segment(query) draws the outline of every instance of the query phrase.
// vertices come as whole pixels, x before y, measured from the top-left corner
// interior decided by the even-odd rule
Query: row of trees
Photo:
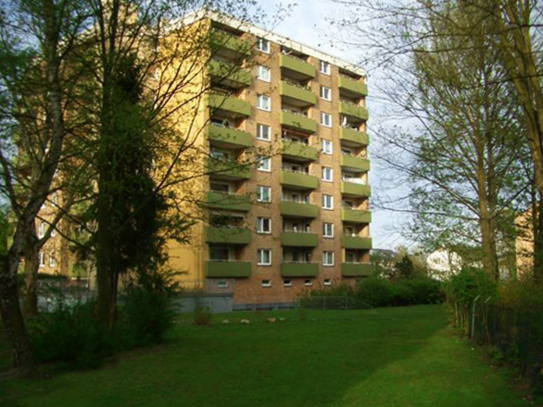
[[[112,331],[115,321],[119,276],[128,269],[149,273],[156,272],[165,261],[164,242],[168,239],[185,240],[192,221],[177,210],[183,201],[195,198],[181,195],[175,187],[181,183],[198,182],[205,170],[188,173],[175,169],[191,167],[201,152],[195,143],[200,130],[193,127],[197,111],[208,85],[202,81],[209,41],[207,33],[183,24],[179,18],[196,9],[219,9],[246,22],[252,1],[176,0],[129,1],[117,0],[13,0],[7,2],[0,17],[0,196],[6,203],[10,232],[0,226],[0,309],[4,329],[12,349],[14,366],[24,371],[32,370],[33,360],[24,318],[19,303],[17,276],[21,259],[25,260],[27,287],[26,312],[31,315],[37,312],[36,281],[39,251],[54,232],[78,245],[82,253],[95,259],[98,291],[97,313],[103,332]],[[83,243],[73,238],[73,225],[90,237]],[[49,226],[43,235],[36,234],[37,219]],[[49,217],[42,216],[44,206],[53,208]],[[61,227],[63,218],[71,227]]]
[[[480,259],[486,272],[496,280],[505,257],[515,255],[515,219],[520,213],[531,211],[535,238],[534,275],[537,280],[543,280],[541,210],[543,163],[542,129],[543,107],[541,50],[543,45],[543,4],[534,0],[488,0],[402,1],[357,0],[345,2],[337,0],[351,11],[349,17],[333,22],[341,25],[346,36],[340,39],[346,44],[362,46],[367,55],[364,62],[384,73],[379,90],[390,116],[406,122],[374,127],[383,143],[379,156],[410,188],[405,210],[415,214],[407,235],[432,250],[445,247],[470,245],[480,250]]]

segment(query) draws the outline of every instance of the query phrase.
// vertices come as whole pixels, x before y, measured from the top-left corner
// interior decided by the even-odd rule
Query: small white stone
[[[229,320],[227,319],[226,319],[222,321],[222,324],[229,324]]]
[[[248,324],[251,322],[247,319],[243,319],[239,321],[241,322],[239,323],[244,324]]]
[[[267,318],[267,322],[273,323],[276,322],[276,318]]]

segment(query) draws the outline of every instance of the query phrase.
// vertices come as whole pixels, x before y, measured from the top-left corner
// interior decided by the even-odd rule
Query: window
[[[311,287],[313,284],[312,280],[308,279],[307,278],[304,282],[304,285],[307,287]]]
[[[263,233],[270,234],[271,232],[271,219],[269,218],[262,218],[258,217],[257,220],[257,233]]]
[[[266,141],[270,141],[271,137],[271,133],[270,126],[265,125],[261,124],[257,124],[257,139]]]
[[[47,225],[45,222],[41,222],[39,226],[38,232],[38,236],[39,238],[43,238],[45,236]]]
[[[55,258],[53,254],[50,254],[49,261],[49,266],[53,268],[56,267],[57,263]]]
[[[260,156],[257,160],[257,169],[261,171],[270,172],[271,170],[271,159],[268,157],[264,157]]]
[[[331,101],[331,89],[327,87],[323,86],[320,86],[320,97],[325,100],[330,101]]]
[[[230,249],[225,247],[210,246],[209,252],[209,256],[211,261],[228,261],[230,258]]]
[[[332,182],[333,180],[333,172],[332,168],[327,167],[323,167],[322,170],[322,179],[323,181]]]
[[[44,252],[40,251],[38,255],[39,259],[39,267],[44,267],[45,265],[45,256]]]
[[[57,233],[56,234],[56,229],[52,229],[51,233],[51,237],[55,237]]]
[[[261,110],[270,111],[271,111],[271,99],[269,96],[265,95],[257,95],[257,108]]]
[[[333,238],[334,236],[334,225],[330,223],[323,223],[323,237],[328,238]]]
[[[271,80],[271,75],[270,70],[268,67],[260,65],[258,65],[257,68],[257,79],[267,82],[270,82]]]
[[[266,186],[257,186],[257,201],[260,202],[271,202],[271,188]]]
[[[257,265],[262,266],[269,266],[272,264],[271,251],[270,249],[258,249],[257,252]]]
[[[257,41],[257,49],[265,53],[269,53],[270,51],[270,44],[268,40],[262,38],[258,38]]]
[[[332,141],[323,139],[321,139],[322,152],[325,154],[331,155],[333,150],[332,149]]]
[[[321,125],[325,126],[326,127],[331,127],[332,125],[332,118],[330,114],[323,112],[322,111],[320,115],[321,121]]]
[[[324,283],[323,281],[324,286],[331,286],[332,284],[332,283],[331,279],[324,279]]]
[[[217,287],[221,289],[225,289],[228,288],[228,281],[224,279],[222,279],[217,281]]]
[[[327,209],[332,210],[333,208],[333,196],[323,194],[322,199],[322,205],[324,209]]]
[[[325,74],[330,75],[331,72],[330,65],[329,63],[324,61],[320,61],[320,72]]]
[[[267,288],[271,287],[271,280],[267,279],[266,280],[262,280],[262,287]]]
[[[293,285],[293,283],[291,279],[287,279],[283,280],[283,286],[286,287],[292,287]]]
[[[323,266],[334,266],[334,252],[332,251],[323,251]]]

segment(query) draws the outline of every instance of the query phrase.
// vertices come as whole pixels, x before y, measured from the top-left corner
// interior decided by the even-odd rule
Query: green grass
[[[332,407],[426,406],[437,407],[513,407],[526,405],[517,392],[510,389],[506,372],[492,368],[483,361],[479,352],[447,331],[445,314],[441,306],[418,306],[362,311],[335,311],[308,313],[305,321],[299,321],[300,314],[291,311],[256,314],[233,314],[217,316],[210,327],[194,326],[182,320],[163,346],[143,351],[128,353],[99,370],[59,374],[49,379],[14,379],[0,383],[0,405],[21,407],[96,406],[147,406],[158,407],[253,406],[287,407],[291,406]],[[270,315],[285,317],[287,321],[271,323],[264,322]],[[242,318],[251,319],[249,326],[235,323]],[[220,324],[223,318],[229,318],[230,324]]]

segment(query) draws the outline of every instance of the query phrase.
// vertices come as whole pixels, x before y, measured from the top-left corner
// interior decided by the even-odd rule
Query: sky
[[[342,50],[341,44],[332,44],[330,34],[333,29],[326,20],[329,17],[339,15],[343,12],[338,5],[326,0],[298,0],[289,15],[284,18],[274,27],[265,27],[277,33],[321,51],[330,54],[357,65],[356,53],[352,50]],[[377,210],[374,205],[372,209],[372,222],[370,226],[370,233],[373,239],[373,247],[381,249],[393,249],[400,245],[410,246],[412,243],[403,238],[398,230],[408,219],[406,214],[392,211]],[[369,156],[371,164],[370,177],[370,184],[372,188],[372,196],[384,191],[379,191],[379,185],[377,181],[386,169],[382,163],[372,159],[372,152],[379,144],[371,129],[372,120],[379,120],[381,107],[372,93],[372,74],[368,78],[369,95],[367,99],[367,104],[370,114],[370,119],[368,125],[368,132],[370,136]],[[258,5],[270,15],[274,14],[280,5],[286,6],[290,3],[273,0],[260,0]],[[385,192],[390,195],[390,190]]]

